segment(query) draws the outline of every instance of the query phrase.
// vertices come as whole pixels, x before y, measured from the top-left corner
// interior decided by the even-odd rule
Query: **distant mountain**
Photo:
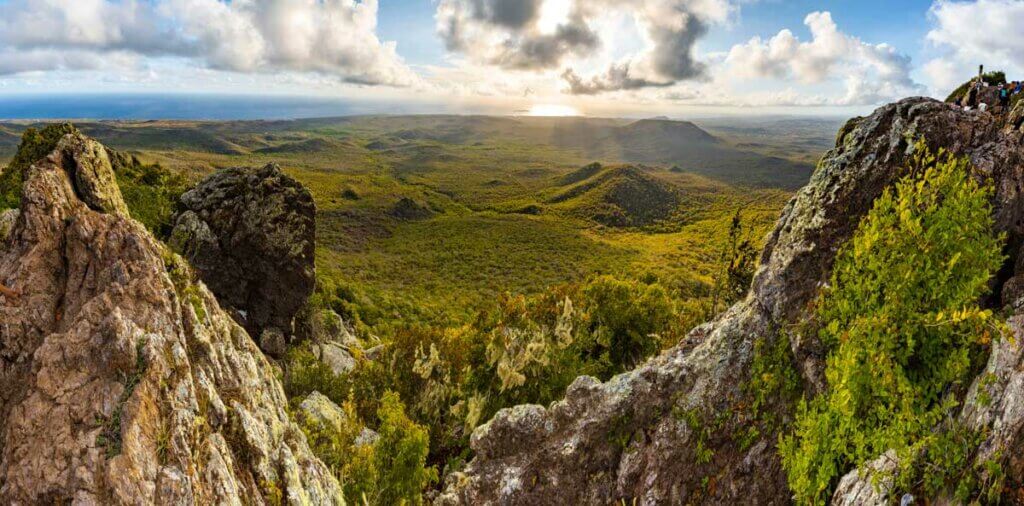
[[[398,157],[395,165],[404,171],[410,165],[421,171],[427,162],[449,162],[436,154],[453,146],[487,147],[517,145],[517,149],[561,149],[580,158],[610,163],[637,163],[678,167],[678,171],[690,172],[733,184],[794,189],[806,183],[813,168],[813,164],[794,160],[816,159],[824,150],[820,146],[806,147],[795,146],[768,152],[755,146],[740,146],[742,138],[721,139],[691,122],[657,118],[635,121],[601,118],[559,118],[456,116],[354,116],[286,121],[232,121],[228,122],[154,121],[137,122],[113,121],[78,123],[83,131],[118,149],[207,152],[222,155],[270,154],[293,155],[349,149],[354,156],[363,149]],[[29,125],[22,123],[0,123],[0,154],[12,153],[19,134]]]
[[[550,144],[560,147],[579,150],[588,158],[678,166],[682,170],[730,182],[758,186],[778,186],[786,188],[796,188],[806,183],[813,169],[811,165],[740,149],[725,142],[690,122],[655,119],[638,121],[622,125],[591,124],[584,121],[566,122],[557,126],[551,134]]]

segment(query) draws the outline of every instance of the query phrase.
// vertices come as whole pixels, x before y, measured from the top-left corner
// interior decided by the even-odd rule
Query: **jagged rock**
[[[287,342],[286,338],[281,330],[275,327],[271,327],[263,330],[259,339],[259,347],[269,355],[275,358],[283,358],[287,352]]]
[[[299,407],[300,415],[304,417],[307,422],[314,422],[334,432],[343,432],[348,421],[346,412],[327,397],[315,391],[305,398]],[[357,446],[372,445],[380,438],[379,433],[364,426],[353,442]]]
[[[1024,100],[1018,100],[1017,102],[1010,112],[1007,118],[1007,124],[1010,129],[1019,129],[1024,127]]]
[[[780,329],[805,319],[810,304],[828,278],[836,253],[883,190],[905,175],[915,139],[923,137],[933,149],[942,147],[972,160],[978,177],[994,181],[994,214],[997,228],[1008,234],[1012,256],[1018,255],[1024,232],[1024,148],[1020,134],[1004,128],[1004,118],[920,97],[881,107],[868,117],[850,123],[834,148],[823,159],[808,184],[787,204],[773,232],[769,235],[750,294],[715,321],[695,329],[683,344],[604,384],[586,376],[573,382],[563,399],[548,407],[532,406],[505,409],[474,432],[470,444],[476,455],[463,472],[450,475],[437,504],[605,504],[624,500],[628,504],[740,503],[789,504],[790,496],[775,447],[777,434],[765,434],[741,447],[731,435],[749,423],[741,409],[712,432],[696,430],[674,413],[696,412],[708,419],[737,405],[743,398],[755,341],[780,339]],[[813,336],[794,336],[789,342],[808,385],[823,385],[824,352]],[[1007,424],[1006,417],[1019,420],[1017,407],[982,418],[981,424]],[[710,448],[711,458],[698,459],[697,446]],[[1013,455],[1024,455],[1024,450],[1014,439]],[[1024,405],[1024,398],[1010,396],[1007,402]],[[768,410],[784,410],[783,404],[771,404]],[[784,417],[792,415],[783,411],[769,414]],[[1011,466],[1019,477],[1024,470]]]
[[[15,225],[20,212],[16,209],[7,209],[9,210],[0,211],[0,248],[10,235]]]
[[[360,344],[352,328],[342,317],[332,310],[324,310],[318,312],[312,319],[312,340],[317,343],[326,342],[336,342],[348,348],[358,348]]]
[[[1007,325],[1012,334],[994,343],[985,369],[972,383],[959,419],[969,428],[980,431],[986,434],[975,457],[975,463],[988,473],[986,462],[1003,459],[1003,470],[1010,479],[1008,486],[1021,485],[1024,480],[1024,310],[1018,309],[1017,313],[1008,319]]]
[[[289,419],[285,394],[270,365],[245,331],[226,314],[203,284],[193,281],[187,264],[156,241],[143,226],[119,213],[117,186],[102,187],[104,163],[95,164],[91,173],[81,168],[103,158],[93,141],[74,135],[63,140],[55,152],[28,169],[23,188],[21,214],[6,250],[0,252],[0,281],[21,291],[20,301],[0,307],[0,504],[270,504],[343,504],[340,486],[329,470],[311,452],[300,429]],[[111,209],[115,214],[97,212],[100,207]]]
[[[889,451],[873,461],[864,465],[862,469],[856,469],[843,476],[837,486],[833,496],[832,504],[838,506],[885,506],[889,504],[889,496],[893,491],[896,473],[898,468],[899,462],[894,451]]]
[[[306,417],[306,420],[318,423],[335,431],[341,431],[346,422],[347,416],[343,410],[327,397],[316,391],[308,395],[300,404],[299,408],[302,416]]]
[[[334,342],[328,342],[326,343],[313,345],[312,349],[315,356],[324,363],[330,367],[334,374],[339,375],[344,374],[355,368],[356,362],[350,351],[346,347]]]
[[[197,268],[203,280],[223,304],[236,310],[239,322],[253,335],[260,336],[266,328],[276,328],[288,336],[292,333],[293,318],[314,289],[315,207],[309,191],[293,179],[283,174],[278,166],[271,164],[258,169],[232,168],[218,171],[182,196],[181,202],[185,210],[176,217],[170,244]]]
[[[375,431],[364,426],[356,438],[354,442],[354,446],[369,446],[374,444],[380,439],[380,435]]]
[[[74,187],[80,199],[93,210],[128,217],[129,212],[120,192],[107,150],[103,145],[77,132],[65,136],[57,145],[54,153],[65,157],[63,164],[74,181]]]

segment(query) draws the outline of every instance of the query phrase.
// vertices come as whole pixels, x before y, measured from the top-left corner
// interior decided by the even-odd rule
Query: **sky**
[[[619,116],[747,114],[850,114],[910,95],[943,96],[976,72],[979,64],[1006,70],[1013,77],[1024,70],[1024,0],[807,1],[803,0],[0,0],[0,102],[41,94],[222,94],[290,96],[392,104],[391,111],[489,112],[507,114]]]

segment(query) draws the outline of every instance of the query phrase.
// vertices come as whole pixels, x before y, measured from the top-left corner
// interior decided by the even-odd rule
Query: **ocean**
[[[0,95],[0,120],[61,119],[130,120],[164,119],[179,120],[224,120],[291,119],[369,114],[422,114],[451,112],[444,105],[413,102],[386,103],[317,97],[197,94],[40,94],[36,95]]]

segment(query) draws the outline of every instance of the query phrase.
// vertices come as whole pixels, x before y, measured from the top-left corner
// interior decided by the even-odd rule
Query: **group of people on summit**
[[[1024,82],[1018,81],[1014,81],[1004,85],[1000,88],[999,93],[1000,105],[1003,107],[1008,107],[1012,96],[1021,92],[1024,87]]]
[[[960,104],[967,110],[975,108],[984,111],[990,108],[998,108],[998,112],[1005,112],[1009,110],[1014,96],[1024,91],[1024,81],[1014,81],[997,84],[988,82],[983,73],[979,72],[978,76],[971,82],[966,94],[962,98]]]

